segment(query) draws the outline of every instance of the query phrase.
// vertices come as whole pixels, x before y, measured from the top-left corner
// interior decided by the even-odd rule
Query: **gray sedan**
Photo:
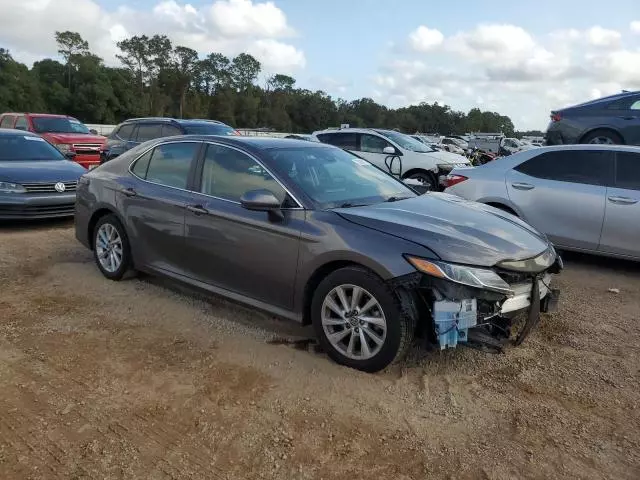
[[[447,180],[447,192],[464,198],[493,206],[516,215],[546,235],[559,248],[640,260],[640,148],[628,146],[572,145],[541,148],[520,153],[491,162],[478,168],[454,170]]]
[[[313,324],[323,349],[337,362],[366,371],[378,371],[403,355],[417,333],[441,348],[454,347],[460,343],[501,349],[507,341],[521,342],[538,321],[540,311],[550,309],[556,296],[549,283],[562,264],[548,240],[525,223],[496,210],[437,193],[420,196],[392,176],[353,154],[322,143],[270,138],[184,136],[148,142],[85,174],[79,183],[76,207],[76,238],[93,251],[97,265],[105,277],[117,281],[130,269],[146,271],[172,278],[286,318]]]
[[[77,181],[86,170],[76,162],[71,161],[50,144],[39,136],[25,131],[6,129],[0,129],[0,220],[27,219],[35,219],[73,216],[74,212]]]

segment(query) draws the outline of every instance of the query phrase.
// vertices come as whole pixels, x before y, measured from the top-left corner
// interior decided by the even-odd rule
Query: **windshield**
[[[432,148],[425,145],[424,144],[408,135],[393,131],[383,130],[376,130],[376,132],[395,142],[397,144],[403,149],[415,152],[422,153],[429,153],[434,152]]]
[[[62,117],[33,117],[32,120],[35,132],[40,133],[77,133],[72,124],[70,119]]]
[[[88,127],[76,120],[71,120],[70,123],[72,129],[74,133],[86,134],[90,134],[91,133]]]
[[[191,124],[183,124],[186,134],[211,135],[236,135],[236,131],[232,128],[223,124],[207,123],[203,123]]]
[[[272,166],[279,174],[293,182],[309,196],[321,208],[331,208],[374,204],[386,201],[417,196],[414,192],[399,181],[380,170],[367,161],[343,150],[331,147],[296,147],[269,151]]]
[[[0,161],[20,161],[43,160],[64,160],[65,158],[59,151],[43,139],[41,137],[21,135],[0,135]]]

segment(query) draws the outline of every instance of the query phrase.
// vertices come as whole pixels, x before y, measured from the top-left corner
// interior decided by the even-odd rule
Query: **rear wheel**
[[[608,130],[595,130],[584,137],[582,143],[591,144],[622,144],[623,142],[621,137],[616,133],[612,131]]]
[[[121,223],[115,215],[111,214],[104,216],[98,220],[94,229],[94,257],[97,265],[104,276],[112,280],[120,280],[129,270],[132,264],[128,238],[124,229]]]
[[[416,171],[418,172],[413,172],[403,178],[410,179],[418,181],[422,185],[417,189],[423,190],[419,193],[422,193],[428,191],[437,191],[438,183],[434,174],[430,172],[424,171]]]
[[[413,320],[402,312],[398,300],[390,289],[374,274],[362,268],[348,267],[337,270],[326,277],[315,291],[312,302],[312,322],[320,343],[329,356],[338,363],[367,372],[375,372],[383,369],[404,356],[413,339],[415,329]]]

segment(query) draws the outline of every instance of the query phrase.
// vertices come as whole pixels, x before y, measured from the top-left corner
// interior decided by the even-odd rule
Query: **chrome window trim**
[[[174,140],[170,141],[164,141],[153,145],[146,149],[131,162],[128,167],[128,171],[132,176],[141,181],[151,184],[199,195],[240,205],[240,202],[200,192],[162,184],[144,179],[136,175],[132,169],[136,162],[150,151],[160,146],[165,145],[179,143],[188,143],[209,144],[233,149],[248,156],[269,173],[272,177],[295,202],[297,203],[298,207],[281,208],[284,210],[305,210],[301,203],[264,164],[253,155],[237,147],[208,140]]]

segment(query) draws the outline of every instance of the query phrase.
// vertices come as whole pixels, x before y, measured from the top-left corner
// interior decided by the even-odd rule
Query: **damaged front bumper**
[[[502,293],[491,290],[468,286],[445,279],[422,273],[395,280],[393,287],[398,292],[406,314],[414,315],[422,330],[418,333],[430,344],[441,349],[454,348],[459,344],[485,349],[500,351],[509,343],[516,345],[521,344],[539,322],[540,312],[550,312],[556,309],[560,291],[551,287],[553,276],[563,269],[561,257],[556,257],[554,263],[543,271],[535,272],[511,272],[497,269],[496,273],[510,286],[509,293]]]

